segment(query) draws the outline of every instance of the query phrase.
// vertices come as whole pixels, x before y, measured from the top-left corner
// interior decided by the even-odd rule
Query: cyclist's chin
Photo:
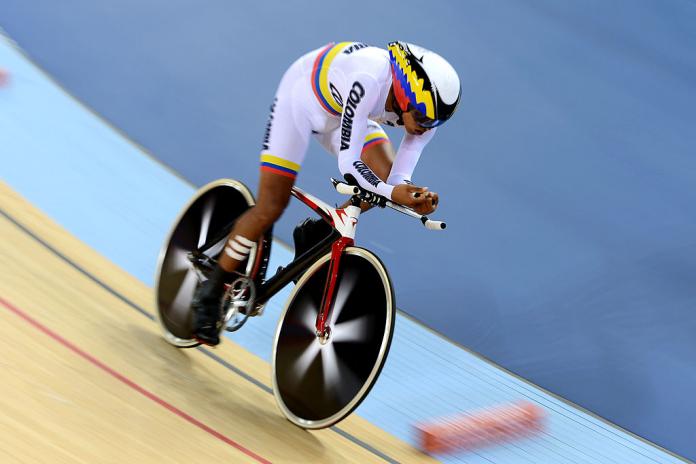
[[[404,128],[408,134],[413,135],[421,135],[426,131],[416,125],[412,126],[408,124],[404,124]]]

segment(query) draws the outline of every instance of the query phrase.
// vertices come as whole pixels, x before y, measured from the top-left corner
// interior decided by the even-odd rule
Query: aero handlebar
[[[419,214],[410,208],[395,203],[384,197],[356,186],[348,184],[332,178],[331,181],[337,192],[347,195],[353,195],[368,203],[381,207],[388,207],[409,216],[420,220],[425,227],[430,230],[442,230],[446,228],[446,223],[442,221],[438,221],[430,220],[427,216]]]

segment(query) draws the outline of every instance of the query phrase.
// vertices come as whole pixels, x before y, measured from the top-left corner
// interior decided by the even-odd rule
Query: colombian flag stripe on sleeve
[[[300,165],[296,163],[271,155],[261,155],[261,169],[288,177],[295,178],[300,170]]]
[[[364,150],[374,145],[377,145],[388,142],[389,140],[388,136],[383,132],[377,132],[366,135],[364,142],[363,149]]]

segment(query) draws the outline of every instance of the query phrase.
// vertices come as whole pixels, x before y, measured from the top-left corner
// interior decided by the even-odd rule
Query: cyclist
[[[425,145],[432,139],[436,128],[452,116],[460,100],[460,80],[454,68],[438,54],[418,46],[404,42],[390,42],[386,50],[357,42],[342,42],[325,46],[306,54],[293,63],[282,78],[273,101],[261,152],[261,169],[257,203],[237,220],[215,270],[197,290],[192,303],[195,338],[203,344],[218,345],[221,320],[221,300],[224,293],[224,284],[241,263],[247,259],[252,247],[269,227],[279,218],[289,202],[292,187],[299,171],[312,135],[330,152],[337,156],[339,169],[347,181],[425,214],[433,213],[438,203],[438,194],[411,184],[411,176]],[[320,236],[330,231],[324,221],[307,220],[299,228],[300,236]],[[380,124],[403,127],[406,132],[396,153]]]

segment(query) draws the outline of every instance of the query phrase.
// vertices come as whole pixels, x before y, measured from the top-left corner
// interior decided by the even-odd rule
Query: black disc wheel
[[[214,245],[205,252],[205,256],[216,257],[225,245],[226,234],[239,216],[254,204],[254,199],[247,187],[237,181],[222,179],[210,183],[199,189],[177,218],[160,252],[155,279],[155,292],[158,320],[165,338],[169,343],[182,348],[197,346],[198,342],[192,336],[192,326],[190,304],[195,290],[202,277],[202,270],[196,269],[189,256],[191,252],[219,236]],[[250,262],[255,255],[252,250],[251,257]]]
[[[378,258],[367,250],[349,246],[342,257],[333,308],[329,322],[330,336],[323,340],[316,334],[316,321],[328,273],[330,254],[325,255],[309,268],[293,291],[277,327],[274,346],[273,363],[274,394],[281,410],[290,421],[303,428],[317,429],[331,426],[349,415],[367,395],[375,382],[386,359],[394,329],[395,313],[393,289],[386,270]]]

